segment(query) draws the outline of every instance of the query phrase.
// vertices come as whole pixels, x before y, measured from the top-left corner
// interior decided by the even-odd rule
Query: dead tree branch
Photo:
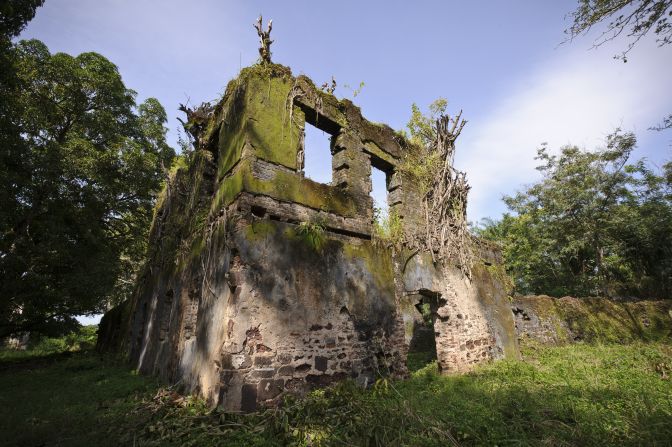
[[[327,82],[323,83],[320,88],[321,88],[321,90],[326,92],[330,94],[333,94],[337,86],[337,83],[334,77],[335,76],[332,76],[331,81],[331,83]]]
[[[434,261],[449,261],[455,263],[467,276],[471,276],[472,255],[472,241],[467,225],[466,214],[467,200],[469,189],[465,173],[454,169],[455,143],[466,123],[461,111],[454,117],[442,114],[435,122],[430,135],[430,144],[422,150],[421,163],[427,163],[426,177],[420,180],[427,187],[423,189],[423,203],[425,222],[425,230],[406,242],[414,248],[430,251]]]
[[[263,31],[262,26],[263,17],[260,15],[257,20],[257,22],[253,25],[257,31],[260,41],[259,53],[260,55],[260,61],[263,63],[271,63],[271,54],[270,47],[273,42],[270,38],[270,34],[272,29],[272,18],[268,23],[267,27],[267,31]]]
[[[187,120],[185,121],[179,118],[178,119],[187,133],[193,140],[195,147],[199,148],[201,143],[200,139],[207,125],[209,119],[213,112],[214,108],[209,102],[205,102],[196,108],[191,108],[184,104],[180,104],[178,109],[184,113],[185,113]]]

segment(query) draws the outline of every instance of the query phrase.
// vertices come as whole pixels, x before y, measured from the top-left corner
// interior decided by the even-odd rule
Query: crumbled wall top
[[[363,118],[360,109],[347,99],[339,100],[331,94],[321,90],[306,76],[294,77],[289,68],[278,64],[264,63],[243,69],[238,77],[229,83],[223,98],[215,108],[197,141],[197,147],[213,152],[216,162],[218,187],[211,211],[227,206],[242,192],[267,196],[286,203],[293,203],[324,212],[322,218],[329,229],[370,237],[372,219],[371,166],[383,170],[387,175],[388,202],[392,210],[412,226],[417,211],[403,204],[420,203],[410,181],[404,182],[403,175],[397,169],[409,144],[403,137],[386,125],[372,123]],[[303,177],[304,143],[304,130],[307,122],[332,136],[331,145],[333,181],[329,184],[322,184]]]

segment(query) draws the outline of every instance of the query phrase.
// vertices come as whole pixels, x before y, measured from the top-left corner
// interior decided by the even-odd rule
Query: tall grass
[[[250,415],[226,414],[210,409],[199,399],[181,396],[172,389],[163,388],[151,378],[138,376],[128,367],[111,359],[84,352],[46,363],[0,361],[0,437],[6,445],[226,445],[245,446],[285,445],[308,446],[335,445],[370,446],[521,445],[538,446],[669,445],[672,438],[672,345],[665,344],[595,345],[580,344],[561,347],[527,347],[522,361],[502,361],[461,376],[440,376],[433,362],[402,381],[380,381],[368,391],[347,382],[311,393],[303,400],[288,399],[281,408]]]

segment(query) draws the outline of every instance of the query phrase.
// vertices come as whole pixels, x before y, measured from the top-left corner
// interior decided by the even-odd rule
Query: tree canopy
[[[10,39],[19,35],[25,26],[34,16],[37,8],[43,5],[44,0],[2,0],[0,3],[0,36],[4,39]]]
[[[24,331],[49,333],[73,327],[75,315],[102,312],[109,301],[119,298],[145,252],[146,234],[151,216],[154,197],[162,182],[164,166],[169,166],[175,153],[166,143],[166,112],[157,100],[151,98],[136,107],[135,92],[126,88],[115,65],[99,54],[84,53],[74,57],[63,53],[51,54],[45,44],[31,39],[6,48],[13,82],[3,85],[0,136],[3,147],[0,157],[0,289],[4,293],[0,305],[0,337]]]
[[[477,232],[482,236],[500,242],[503,246],[507,267],[513,276],[519,293],[586,296],[593,295],[671,298],[672,291],[672,163],[667,163],[659,174],[641,160],[629,164],[630,155],[637,142],[633,134],[617,131],[608,137],[606,147],[595,151],[583,151],[574,146],[564,146],[558,156],[551,155],[546,147],[539,149],[537,158],[542,164],[537,168],[543,175],[541,180],[513,196],[506,196],[504,200],[511,211],[499,221],[487,221]]]

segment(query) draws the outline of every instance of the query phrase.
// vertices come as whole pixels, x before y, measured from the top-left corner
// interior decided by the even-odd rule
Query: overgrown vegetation
[[[540,161],[541,180],[515,195],[503,198],[511,211],[499,221],[487,221],[477,232],[482,236],[502,243],[507,268],[514,278],[517,292],[558,296],[572,295],[635,296],[646,298],[670,298],[672,294],[672,162],[664,165],[662,172],[657,172],[642,160],[631,162],[630,155],[637,142],[633,134],[617,131],[608,137],[605,148],[589,152],[570,146],[562,148],[559,155],[552,155],[546,147],[539,149],[536,159]]]
[[[25,349],[0,349],[0,362],[7,361],[16,361],[26,359],[91,350],[96,346],[98,325],[90,325],[88,326],[83,326],[72,332],[60,337],[49,337],[36,334],[29,338]]]
[[[374,242],[378,241],[384,244],[388,244],[396,247],[400,247],[403,241],[404,234],[403,231],[403,223],[401,218],[395,210],[391,209],[386,213],[383,213],[381,209],[377,207],[374,207],[374,216],[373,233],[372,235]]]
[[[458,265],[465,274],[470,275],[473,257],[471,236],[467,228],[466,213],[468,192],[470,188],[466,180],[466,173],[454,169],[455,142],[466,124],[461,111],[454,117],[446,113],[447,102],[443,97],[431,103],[429,115],[424,115],[414,103],[411,118],[407,126],[409,133],[403,135],[410,139],[410,144],[398,169],[417,186],[422,200],[425,227],[416,234],[405,234],[405,242],[407,246],[428,251],[434,260],[453,262]]]
[[[247,416],[209,411],[203,401],[178,395],[173,389],[162,388],[153,379],[139,376],[113,359],[87,352],[47,357],[36,357],[20,362],[0,361],[0,380],[4,387],[0,397],[0,437],[5,445],[150,445],[313,446],[332,445],[407,446],[486,445],[666,445],[672,437],[672,400],[672,346],[666,343],[649,344],[639,343],[628,345],[575,345],[552,348],[529,346],[523,350],[525,361],[505,361],[480,368],[464,376],[440,376],[434,363],[412,373],[408,380],[382,382],[366,391],[349,382],[312,392],[304,401],[288,400],[281,408]]]
[[[315,251],[321,251],[326,241],[324,224],[320,222],[301,222],[297,228],[297,233],[305,243]]]

